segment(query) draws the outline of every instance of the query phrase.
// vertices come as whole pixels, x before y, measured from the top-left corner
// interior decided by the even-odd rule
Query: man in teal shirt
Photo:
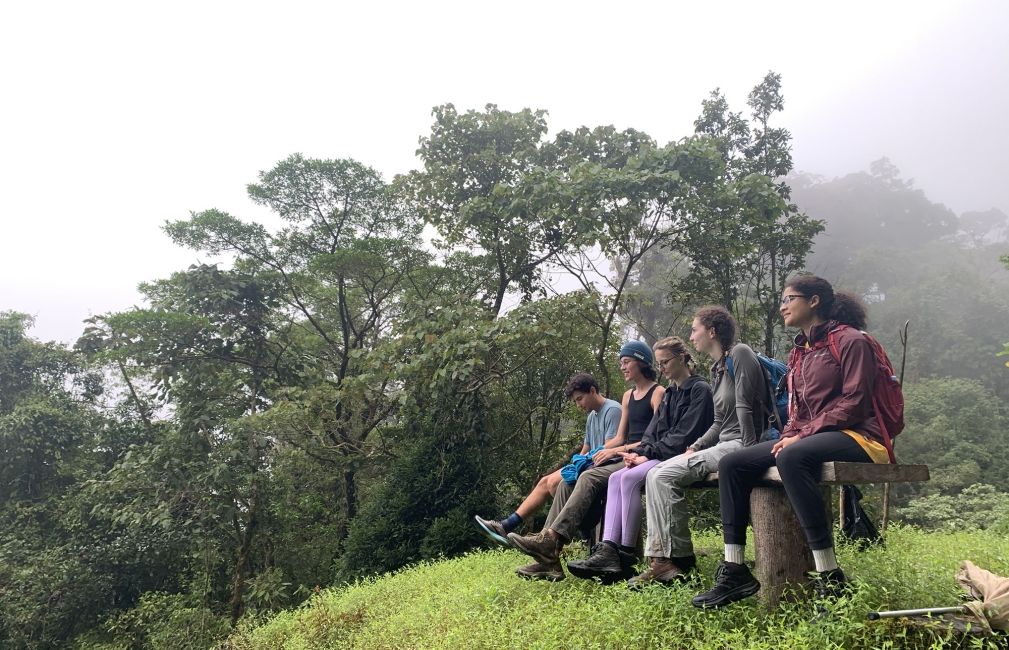
[[[621,417],[621,405],[616,401],[603,397],[600,393],[597,381],[589,373],[578,373],[569,380],[565,387],[565,394],[582,410],[588,413],[584,438],[580,454],[584,455],[592,450],[602,446],[616,435]],[[554,495],[562,481],[561,470],[559,469],[540,479],[536,486],[517,509],[508,517],[498,520],[486,520],[476,515],[474,518],[481,531],[493,540],[505,546],[512,546],[507,539],[507,534],[519,526],[523,520],[540,508],[548,498]]]

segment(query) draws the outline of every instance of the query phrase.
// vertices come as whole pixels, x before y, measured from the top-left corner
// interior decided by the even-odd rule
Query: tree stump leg
[[[776,608],[787,586],[798,587],[806,582],[808,572],[814,568],[812,555],[800,525],[796,518],[784,489],[779,487],[756,487],[751,494],[751,520],[755,541],[755,576],[761,584],[759,595],[761,602],[768,608]]]

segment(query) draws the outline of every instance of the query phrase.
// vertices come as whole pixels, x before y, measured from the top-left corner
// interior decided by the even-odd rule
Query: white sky
[[[547,108],[552,130],[605,124],[642,129],[663,142],[690,134],[703,97],[719,85],[737,110],[744,110],[746,93],[771,69],[782,74],[787,107],[778,124],[793,130],[796,168],[829,176],[867,169],[868,162],[886,154],[931,197],[959,211],[997,207],[1009,213],[1009,81],[1009,3],[998,0],[971,2],[507,2],[396,3],[216,2],[4,2],[0,8],[0,307],[36,315],[35,337],[73,342],[87,316],[130,307],[138,301],[137,282],[163,277],[198,260],[194,253],[176,248],[159,229],[163,222],[214,206],[250,220],[267,217],[245,197],[245,185],[293,151],[313,157],[355,158],[391,177],[414,167],[417,138],[430,130],[432,106],[452,101],[461,111],[493,102],[509,110]]]

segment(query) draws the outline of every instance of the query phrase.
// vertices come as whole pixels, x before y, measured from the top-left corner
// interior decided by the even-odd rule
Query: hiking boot
[[[521,536],[513,532],[508,534],[507,538],[514,548],[530,556],[540,564],[550,565],[559,562],[560,552],[564,545],[564,541],[555,533],[549,529],[535,535]]]
[[[636,551],[632,552],[627,552],[618,546],[617,551],[621,566],[621,579],[627,580],[637,574],[636,568],[641,558]]]
[[[568,569],[574,576],[585,579],[600,578],[605,582],[611,582],[620,579],[626,570],[626,564],[622,560],[617,548],[609,543],[603,542],[595,546],[589,557],[583,560],[568,562]]]
[[[517,568],[515,572],[519,577],[530,580],[543,580],[555,582],[560,581],[565,579],[565,575],[559,561],[549,564],[545,564],[538,562],[533,563],[529,565]]]
[[[694,597],[691,602],[695,607],[706,608],[718,608],[750,596],[759,591],[760,585],[745,565],[724,561],[717,568],[714,584],[711,589]]]
[[[508,533],[500,521],[492,520],[486,520],[478,516],[473,517],[480,530],[489,538],[493,541],[505,547],[511,547],[511,544],[507,538]]]
[[[817,599],[822,600],[833,600],[850,593],[851,587],[846,578],[843,572],[839,567],[828,571],[810,573],[811,578],[810,583],[816,594]]]
[[[628,582],[628,587],[637,588],[652,583],[664,585],[681,584],[687,582],[695,568],[695,560],[692,555],[687,558],[677,558],[675,562],[673,559],[661,557],[652,557],[649,568],[643,572],[631,578]]]

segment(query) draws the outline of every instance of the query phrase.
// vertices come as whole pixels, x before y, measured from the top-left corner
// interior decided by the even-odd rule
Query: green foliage
[[[1003,492],[1009,491],[1006,479],[1009,474],[1009,461],[1001,451],[1009,422],[1004,403],[987,388],[975,380],[944,378],[923,380],[906,386],[904,391],[906,430],[896,441],[896,452],[901,462],[926,464],[930,466],[931,480],[914,488],[917,494],[940,493],[954,495],[975,483],[983,483],[995,486]]]
[[[695,583],[673,588],[653,587],[635,592],[620,584],[607,587],[572,578],[556,584],[523,581],[513,574],[514,567],[529,560],[514,551],[481,552],[442,562],[425,562],[397,573],[322,592],[303,607],[279,615],[263,625],[245,624],[224,646],[232,650],[288,648],[546,648],[567,647],[786,648],[955,647],[961,638],[940,628],[931,631],[908,626],[905,621],[868,622],[865,611],[956,604],[959,598],[954,576],[959,560],[967,558],[996,573],[1009,574],[1009,547],[1004,538],[982,533],[926,533],[898,526],[889,528],[886,547],[862,552],[843,545],[838,557],[857,587],[854,595],[837,603],[826,617],[817,617],[812,603],[785,604],[777,612],[765,613],[754,599],[717,611],[697,610],[689,600],[702,587]],[[699,561],[707,585],[717,560],[717,552]],[[706,548],[720,548],[718,534],[705,534],[697,540]],[[1002,639],[981,639],[976,647],[996,648]]]
[[[545,457],[555,463],[559,445],[558,422],[564,399],[560,392],[566,377],[562,360],[576,358],[580,346],[583,359],[586,349],[573,334],[578,333],[578,321],[562,317],[578,297],[527,304],[496,320],[481,319],[480,314],[433,305],[391,345],[415,350],[400,369],[402,426],[384,432],[393,458],[351,528],[338,563],[338,578],[347,580],[395,568],[418,560],[470,549],[480,538],[471,521],[472,513],[491,511],[496,505],[496,480],[515,479],[510,471],[525,463],[527,469],[541,467]],[[523,406],[535,403],[537,410],[519,414]]]
[[[693,304],[712,302],[724,305],[734,313],[742,328],[742,339],[752,343],[760,336],[765,354],[774,355],[780,331],[778,311],[780,294],[787,276],[804,267],[814,236],[823,230],[823,223],[806,215],[790,202],[790,188],[783,178],[792,168],[790,137],[788,130],[770,125],[770,119],[784,108],[780,75],[770,72],[749,94],[750,123],[738,113],[732,113],[723,95],[717,89],[703,102],[701,115],[695,122],[695,131],[713,139],[725,166],[722,182],[708,189],[703,201],[698,203],[680,236],[672,240],[671,247],[691,262],[688,272],[671,284],[674,302]]]
[[[76,638],[72,646],[77,650],[125,650],[133,648],[149,648],[153,650],[203,650],[213,647],[225,638],[231,630],[227,618],[214,615],[211,611],[193,603],[184,596],[150,592],[143,596],[134,608],[111,617],[98,628]]]
[[[964,530],[979,530],[990,529],[994,532],[1001,534],[1009,533],[1009,493],[997,491],[992,485],[972,484],[956,495],[934,494],[912,500],[907,506],[896,511],[896,515],[903,520],[929,529]]]

